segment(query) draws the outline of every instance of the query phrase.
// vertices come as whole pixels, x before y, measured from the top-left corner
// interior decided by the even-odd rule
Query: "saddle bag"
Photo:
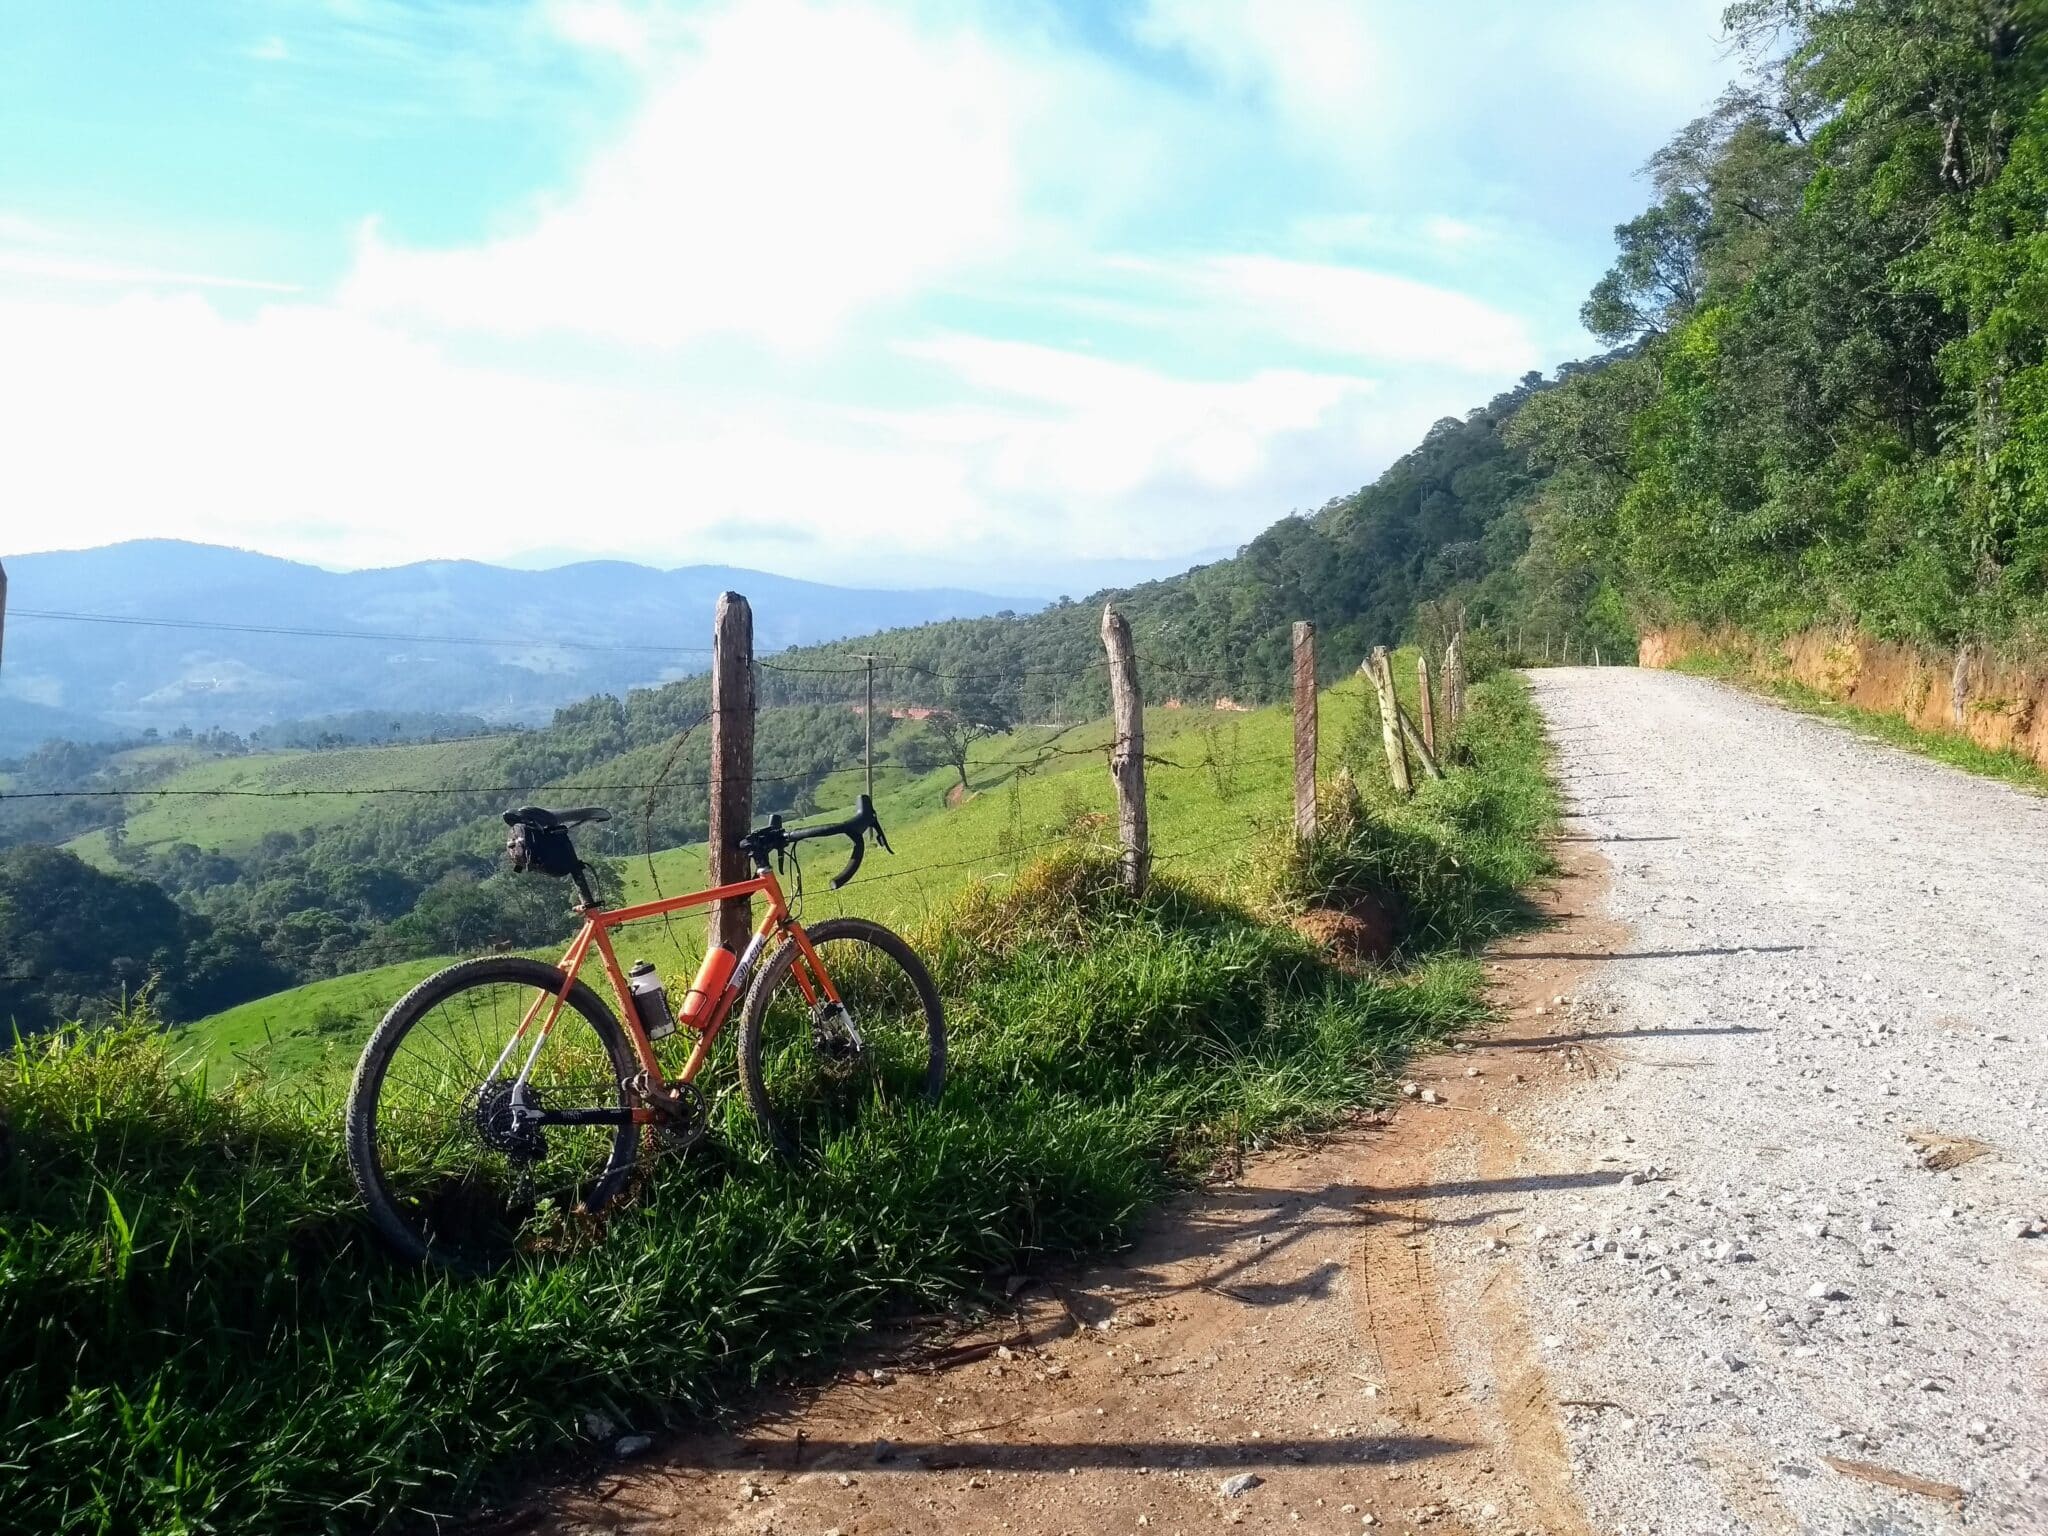
[[[513,871],[523,873],[531,872],[562,879],[572,874],[579,863],[566,827],[541,828],[523,822],[512,825],[507,839],[506,850]]]

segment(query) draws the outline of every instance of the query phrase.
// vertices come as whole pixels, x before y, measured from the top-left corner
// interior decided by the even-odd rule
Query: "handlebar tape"
[[[861,830],[857,829],[849,834],[852,841],[852,850],[848,863],[830,881],[831,888],[836,890],[841,888],[853,878],[861,866],[865,850],[865,838]]]

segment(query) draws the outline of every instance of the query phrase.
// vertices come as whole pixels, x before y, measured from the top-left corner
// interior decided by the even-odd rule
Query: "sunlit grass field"
[[[217,790],[334,790],[361,787],[419,788],[476,782],[499,743],[490,737],[465,740],[314,751],[285,751],[198,760],[151,788],[184,791]],[[323,793],[284,797],[189,794],[152,795],[145,791],[134,795],[124,833],[138,849],[187,842],[206,850],[233,853],[251,848],[270,832],[293,832],[341,823],[360,811],[366,801],[360,795]],[[79,856],[103,868],[115,868],[105,831],[95,831],[66,844]],[[179,747],[138,748],[176,760]]]
[[[905,928],[930,919],[972,882],[1000,885],[1056,845],[1108,849],[1115,843],[1114,796],[1106,765],[1110,726],[1101,720],[1062,731],[1034,728],[984,739],[973,747],[969,797],[957,801],[958,777],[949,766],[911,779],[898,770],[878,774],[875,798],[895,855],[871,848],[857,879],[835,894],[828,883],[849,852],[845,840],[807,844],[802,851],[802,916],[814,920],[846,912]],[[1291,717],[1278,707],[1247,712],[1155,708],[1147,712],[1148,792],[1155,854],[1160,868],[1198,878],[1214,874],[1245,858],[1252,834],[1291,818]],[[254,1071],[297,1092],[328,1093],[346,1078],[371,1027],[408,988],[457,956],[403,962],[313,983],[238,1006],[183,1028],[179,1038],[220,1080]],[[622,963],[647,957],[670,979],[688,978],[701,958],[705,922],[700,909],[626,929],[617,940]],[[702,843],[621,860],[622,903],[639,903],[709,885]],[[1324,751],[1334,760],[1367,722],[1369,693],[1356,679],[1325,691],[1320,711]],[[827,779],[819,803],[850,810],[864,783],[859,771]],[[586,975],[605,994],[594,959]],[[797,896],[796,876],[784,872],[785,890]],[[557,960],[561,947],[527,952]]]

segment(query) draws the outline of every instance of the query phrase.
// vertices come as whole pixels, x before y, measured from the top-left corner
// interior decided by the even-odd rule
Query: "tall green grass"
[[[355,1531],[464,1511],[508,1470],[578,1449],[580,1415],[592,1409],[643,1427],[706,1413],[760,1382],[814,1373],[846,1341],[894,1309],[970,1305],[1003,1273],[1112,1242],[1150,1201],[1250,1142],[1314,1127],[1381,1095],[1403,1056],[1482,1016],[1472,946],[1517,917],[1516,888],[1539,870],[1552,811],[1536,722],[1518,683],[1503,677],[1474,689],[1475,715],[1451,779],[1395,806],[1373,790],[1326,845],[1246,844],[1231,876],[1191,882],[1165,870],[1138,901],[1120,891],[1108,860],[1078,847],[960,894],[916,932],[947,997],[953,1049],[948,1095],[937,1110],[859,1126],[796,1173],[754,1153],[747,1136],[717,1135],[684,1158],[667,1157],[599,1244],[478,1282],[393,1267],[358,1220],[332,1116],[261,1088],[208,1085],[143,1018],[29,1043],[0,1064],[0,1109],[10,1128],[0,1210],[0,1525],[41,1532]],[[1337,968],[1278,918],[1339,888],[1400,895],[1406,948],[1396,965],[1360,974]]]

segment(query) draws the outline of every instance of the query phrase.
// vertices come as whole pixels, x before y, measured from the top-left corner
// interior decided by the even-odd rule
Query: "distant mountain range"
[[[339,573],[248,551],[169,540],[145,540],[75,551],[3,557],[9,585],[4,653],[0,653],[0,755],[17,753],[50,736],[92,737],[185,725],[243,732],[297,718],[362,710],[463,713],[516,724],[543,721],[561,703],[705,670],[715,598],[728,589],[752,601],[758,654],[875,631],[1038,606],[1035,602],[958,589],[883,590],[843,588],[717,565],[667,570],[609,560],[522,571],[467,561],[429,561],[392,568]],[[37,613],[77,613],[172,622],[173,627],[37,617]],[[279,634],[277,629],[331,631],[329,635]]]

